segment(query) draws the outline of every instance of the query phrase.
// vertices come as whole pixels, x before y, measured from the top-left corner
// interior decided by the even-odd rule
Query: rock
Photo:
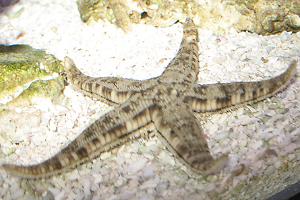
[[[211,29],[218,33],[228,32],[231,27],[235,27],[240,31],[247,31],[254,32],[265,35],[272,34],[284,31],[291,31],[295,32],[300,30],[300,9],[298,0],[283,1],[273,0],[252,0],[246,1],[236,0],[220,1],[222,0],[212,1],[204,1],[202,2],[194,0],[187,2],[178,0],[172,1],[156,1],[152,0],[146,1],[138,1],[138,4],[131,0],[111,0],[107,1],[99,0],[78,0],[77,3],[81,18],[85,22],[102,19],[115,24],[125,31],[129,31],[131,23],[144,23],[162,27],[171,25],[178,20],[180,21],[184,20],[186,16],[192,17],[196,23],[202,27]]]
[[[44,51],[35,49],[27,45],[14,45],[8,46],[4,45],[0,45],[0,107],[8,108],[8,107],[31,104],[34,97],[47,97],[53,100],[61,94],[64,87],[63,79],[53,75],[62,71],[63,67],[58,60],[57,60],[51,55],[46,54]]]
[[[145,166],[147,162],[147,159],[143,158],[139,158],[139,159],[135,161],[131,161],[133,162],[129,164],[131,165],[129,165],[127,171],[128,169],[129,174],[135,174]]]
[[[149,178],[154,176],[155,175],[154,171],[154,167],[151,165],[147,165],[147,166],[143,168],[143,175],[145,178]]]
[[[159,179],[157,176],[156,178],[150,179],[144,182],[140,187],[140,189],[143,189],[141,190],[145,189],[154,188],[158,185]]]
[[[45,195],[43,196],[43,200],[55,200],[54,195],[51,191],[47,191]]]
[[[298,0],[283,1],[271,0],[260,0],[248,1],[232,0],[231,2],[235,4],[235,6],[239,11],[242,15],[242,19],[235,25],[239,30],[243,30],[265,35],[273,34],[284,31],[289,31],[296,32],[300,30],[300,8]]]

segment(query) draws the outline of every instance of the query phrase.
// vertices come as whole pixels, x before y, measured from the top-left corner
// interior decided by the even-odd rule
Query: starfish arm
[[[188,105],[182,104],[182,102],[174,106],[165,108],[160,111],[155,112],[152,117],[155,125],[158,131],[158,136],[164,141],[166,145],[180,160],[194,171],[203,175],[212,174],[220,170],[224,165],[227,160],[227,155],[216,160],[215,161],[211,155],[201,127]]]
[[[297,65],[296,61],[293,61],[286,71],[279,75],[273,78],[261,81],[251,82],[243,82],[223,83],[199,85],[195,85],[190,93],[186,95],[185,100],[192,108],[193,111],[201,113],[204,112],[210,112],[226,110],[226,109],[238,106],[245,103],[251,103],[259,101],[267,98],[275,94],[283,89],[288,85],[289,81],[293,76],[295,74]]]
[[[139,91],[144,90],[155,85],[156,83],[156,78],[154,78],[142,81],[130,79],[121,78],[113,77],[102,77],[98,78],[90,77],[85,75],[76,67],[74,63],[70,58],[66,57],[64,63],[66,72],[65,73],[66,79],[71,82],[73,86],[88,96],[114,103],[119,104],[124,102],[133,94]]]
[[[179,50],[174,58],[170,62],[165,70],[159,78],[160,81],[169,83],[180,82],[185,85],[191,85],[197,80],[199,69],[199,64],[198,41],[198,32],[196,27],[192,20],[187,19],[183,26],[183,35]]]
[[[138,131],[142,128],[152,123],[150,115],[155,109],[151,100],[144,100],[140,96],[131,100],[130,100],[101,117],[84,130],[77,138],[55,155],[49,159],[37,164],[28,166],[8,164],[1,165],[3,169],[9,173],[18,176],[26,178],[44,178],[70,170],[81,164],[91,160],[104,152],[109,151],[135,138],[147,136],[143,131]]]

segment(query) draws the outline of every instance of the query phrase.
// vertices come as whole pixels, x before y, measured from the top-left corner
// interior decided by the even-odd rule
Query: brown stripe
[[[261,96],[265,95],[264,92],[264,88],[262,87],[259,89]]]
[[[226,97],[220,97],[216,98],[216,100],[217,108],[221,108],[229,106],[230,105],[228,105],[231,100],[228,96],[224,96]]]
[[[85,147],[81,147],[80,149],[76,151],[76,153],[80,159],[87,157],[88,157],[88,153]]]
[[[236,102],[238,103],[246,101],[245,100],[245,89],[244,88],[240,88],[241,91],[240,96],[240,102]]]
[[[93,88],[93,83],[90,82],[86,84],[88,84],[89,91],[92,92],[93,90],[92,86]]]
[[[257,98],[257,92],[255,88],[252,92],[252,96],[254,100],[255,99]]]
[[[57,157],[52,158],[49,162],[49,165],[53,165],[53,168],[56,169],[62,169],[63,166],[62,165],[60,161]],[[40,166],[43,167],[43,165]]]
[[[112,132],[116,134],[118,138],[119,137],[125,132],[127,131],[125,130],[127,130],[125,125],[123,124],[118,124],[118,125],[110,129],[109,132]]]
[[[104,86],[102,88],[102,92],[103,96],[108,97],[108,98],[112,96],[111,95],[112,90],[111,89]]]
[[[200,105],[200,108],[204,107],[204,110],[202,111],[207,110],[209,110],[207,108],[207,104],[208,100],[206,99],[196,99],[196,102],[197,100]]]
[[[197,30],[194,29],[194,27],[189,27],[189,29],[185,29],[184,32],[186,35],[197,35]]]
[[[100,144],[100,140],[98,138],[94,138],[93,140],[92,138],[92,142],[95,146],[99,146],[97,145]]]
[[[75,160],[72,154],[68,153],[64,154],[64,156],[66,156],[69,161],[69,163],[71,163],[75,161]]]
[[[133,121],[137,121],[139,127],[140,126],[145,124],[140,124],[144,121],[142,120],[144,116],[146,118],[147,118],[146,114],[147,115],[148,108],[147,108],[145,109],[144,109],[133,117]]]
[[[192,61],[195,63],[197,63],[198,59],[194,57],[192,57]]]
[[[95,87],[97,90],[100,86],[100,84],[99,83],[95,83]]]
[[[122,110],[127,113],[129,113],[131,111],[131,107],[128,105],[124,107],[123,106]]]

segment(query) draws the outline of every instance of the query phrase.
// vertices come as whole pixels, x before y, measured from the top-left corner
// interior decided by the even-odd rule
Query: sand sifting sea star
[[[267,98],[284,88],[289,82],[296,70],[296,62],[292,63],[286,71],[275,77],[264,81],[205,84],[201,85],[197,84],[199,70],[198,49],[198,33],[196,27],[191,19],[187,19],[184,24],[182,41],[178,52],[161,75],[151,79],[141,81],[135,80],[111,77],[95,78],[84,75],[77,69],[71,59],[65,58],[65,76],[72,85],[86,94],[98,99],[104,99],[117,105],[113,110],[102,116],[88,127],[73,141],[54,156],[38,164],[26,166],[7,164],[1,165],[7,172],[19,176],[29,178],[35,178],[51,176],[75,167],[90,160],[127,142],[139,137],[146,137],[148,132],[141,132],[138,130],[150,124],[154,125],[157,135],[167,146],[171,151],[194,171],[204,174],[209,174],[220,170],[227,159],[227,154],[217,159],[212,158],[200,124],[192,112],[204,113],[220,111],[247,103],[252,103]]]

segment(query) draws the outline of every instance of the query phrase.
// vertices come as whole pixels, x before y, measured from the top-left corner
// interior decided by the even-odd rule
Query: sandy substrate
[[[164,146],[158,139],[140,140],[121,147],[117,152],[102,154],[99,158],[68,173],[45,180],[29,181],[10,176],[1,171],[0,178],[0,199],[7,199],[159,199],[207,199],[217,191],[232,189],[241,182],[265,175],[271,174],[280,169],[287,163],[300,164],[300,68],[298,64],[298,72],[292,83],[284,92],[257,104],[238,109],[228,113],[214,115],[202,120],[212,154],[217,157],[226,153],[230,155],[229,165],[218,175],[209,177],[207,181],[199,175],[189,176],[184,167]],[[71,57],[83,72],[92,76],[114,76],[139,79],[141,80],[160,75],[178,49],[182,34],[182,27],[179,23],[168,28],[156,28],[144,25],[134,25],[131,32],[126,34],[121,30],[110,24],[102,22],[89,25],[83,24],[80,20],[75,1],[46,0],[42,1],[29,0],[22,1],[0,16],[0,44],[29,44],[35,48],[43,49],[61,59],[65,56]],[[66,86],[64,93],[65,97],[60,104],[54,104],[46,100],[36,99],[36,105],[12,110],[9,115],[0,116],[0,156],[1,162],[24,164],[33,164],[48,158],[76,137],[82,130],[99,117],[113,108],[89,98],[75,91],[71,86]],[[300,60],[300,33],[294,34],[285,32],[279,35],[269,36],[260,36],[248,33],[238,33],[231,29],[227,35],[217,36],[211,30],[200,29],[200,66],[199,83],[263,80],[277,75],[286,69],[293,59]]]

